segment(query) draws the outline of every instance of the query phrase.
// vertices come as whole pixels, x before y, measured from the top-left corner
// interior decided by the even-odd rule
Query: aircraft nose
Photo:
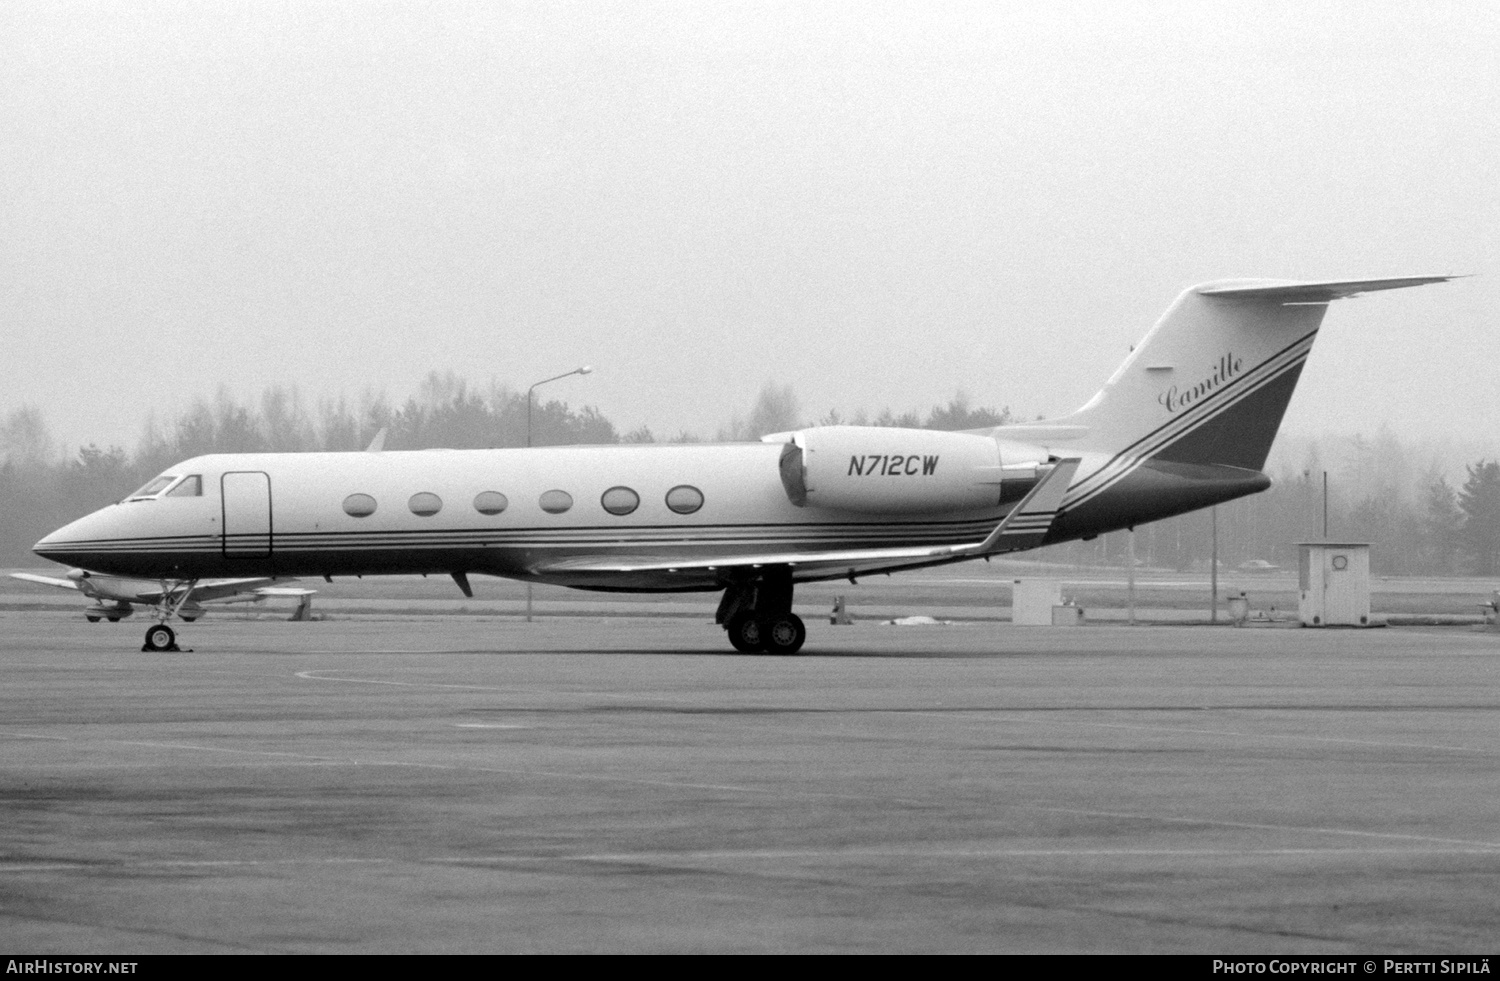
[[[82,577],[84,568],[98,568],[99,553],[106,540],[114,536],[111,522],[102,510],[80,518],[54,531],[41,539],[33,546],[32,551],[41,557],[70,566],[78,567],[68,573],[68,578]]]
[[[114,504],[85,515],[44,537],[33,546],[34,554],[77,570],[77,581],[82,582],[90,573],[153,578],[163,575],[176,576],[182,569],[183,554],[172,547],[183,541],[184,523],[166,520],[174,516],[153,511],[150,506]],[[189,539],[188,551],[211,538],[185,536]]]
[[[68,532],[72,525],[70,524],[54,531],[40,539],[31,550],[36,554],[49,559],[54,558],[65,551],[72,539]]]

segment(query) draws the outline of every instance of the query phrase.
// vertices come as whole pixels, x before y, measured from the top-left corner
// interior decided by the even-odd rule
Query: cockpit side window
[[[177,480],[177,475],[163,475],[154,479],[129,496],[128,500],[148,499],[156,496]]]
[[[185,477],[174,487],[165,496],[180,497],[202,497],[202,480],[200,475],[190,475]]]

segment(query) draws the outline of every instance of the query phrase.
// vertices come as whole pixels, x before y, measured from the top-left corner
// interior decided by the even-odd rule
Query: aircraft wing
[[[853,570],[859,572],[911,564],[919,564],[951,558],[960,550],[953,547],[933,547],[853,550],[835,552],[793,551],[755,555],[740,555],[716,557],[684,556],[678,559],[656,555],[636,558],[560,560],[539,566],[537,571],[550,574],[565,573],[641,573],[714,572],[770,566],[788,566],[800,572]]]
[[[11,573],[10,576],[17,579],[40,584],[76,590],[79,588],[78,583],[72,580],[56,578],[37,574],[23,573]]]
[[[192,591],[192,600],[196,602],[204,602],[254,591],[276,580],[260,576],[259,578],[211,579],[200,581]],[[174,584],[171,590],[174,596],[179,594],[182,584]],[[160,593],[159,587],[154,595],[159,599]]]
[[[955,546],[844,550],[839,552],[801,551],[715,557],[687,556],[677,559],[655,556],[601,561],[596,559],[562,560],[538,568],[543,573],[667,573],[718,572],[772,566],[788,566],[797,574],[864,574],[874,571],[940,563],[1031,548],[1041,543],[1058,513],[1060,504],[1081,462],[1079,458],[1063,459],[1006,515],[984,541]]]

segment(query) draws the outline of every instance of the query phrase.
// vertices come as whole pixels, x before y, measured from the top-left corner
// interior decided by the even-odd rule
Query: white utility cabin
[[[1349,626],[1362,627],[1371,626],[1370,589],[1370,545],[1366,543],[1299,543],[1299,615],[1303,627]]]

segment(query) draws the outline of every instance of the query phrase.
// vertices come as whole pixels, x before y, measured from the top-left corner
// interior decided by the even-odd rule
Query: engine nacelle
[[[935,513],[992,508],[1023,496],[1038,479],[1037,467],[1049,460],[1046,449],[972,434],[882,427],[831,426],[792,432],[780,459],[781,480],[789,498],[794,504],[873,514]]]

